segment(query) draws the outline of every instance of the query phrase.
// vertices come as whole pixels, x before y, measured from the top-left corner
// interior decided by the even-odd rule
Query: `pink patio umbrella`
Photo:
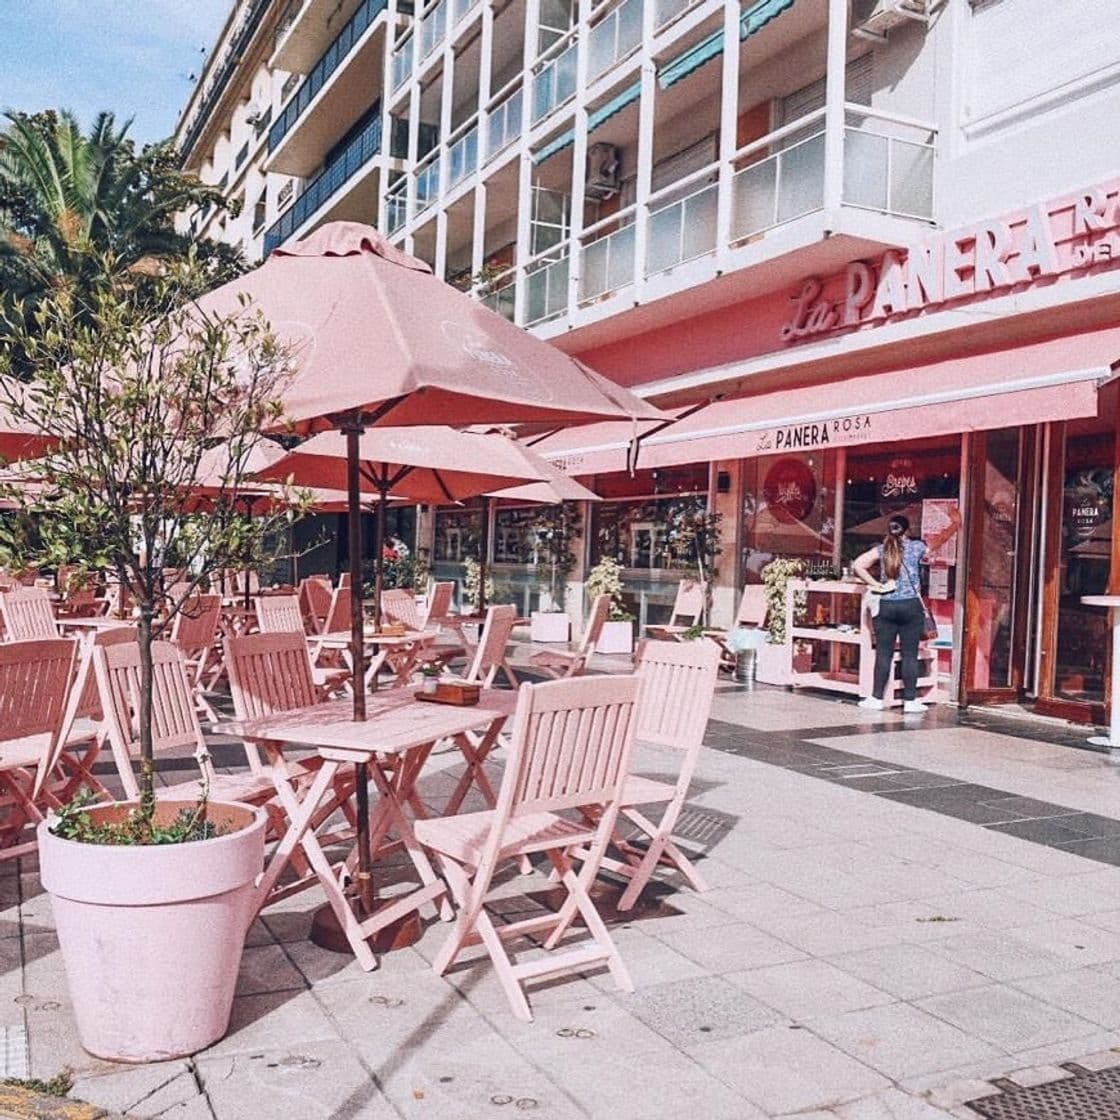
[[[553,468],[505,435],[463,432],[445,426],[418,426],[406,428],[378,428],[358,436],[359,489],[377,496],[376,510],[374,619],[376,628],[381,624],[380,603],[383,580],[386,505],[390,497],[428,504],[458,502],[510,483],[544,479]],[[319,433],[257,474],[260,479],[285,479],[295,484],[335,487],[346,481],[348,466],[348,442],[340,433]]]
[[[351,652],[356,682],[363,679],[363,662],[359,515],[361,486],[359,438],[368,427],[517,423],[555,427],[601,419],[666,419],[660,411],[434,277],[425,263],[391,246],[373,227],[344,222],[325,224],[307,238],[276,249],[262,266],[200,298],[197,306],[202,315],[235,315],[246,309],[258,311],[290,353],[296,372],[282,395],[288,419],[302,434],[337,429],[346,434],[352,595]],[[360,840],[359,888],[364,901],[369,902],[368,846]],[[365,691],[354,688],[354,720],[365,720]],[[366,783],[359,780],[359,821],[367,819]]]

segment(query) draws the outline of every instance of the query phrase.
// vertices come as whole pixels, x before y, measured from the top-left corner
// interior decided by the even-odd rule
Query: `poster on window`
[[[921,537],[927,540],[942,533],[954,523],[949,511],[958,509],[957,499],[941,498],[927,498],[922,501]],[[930,549],[927,554],[929,564],[954,566],[957,559],[957,535],[954,531],[935,549]]]

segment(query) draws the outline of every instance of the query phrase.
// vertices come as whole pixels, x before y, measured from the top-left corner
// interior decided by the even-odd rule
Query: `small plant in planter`
[[[585,580],[585,589],[590,603],[601,594],[610,595],[610,610],[596,649],[600,653],[631,653],[633,649],[633,616],[625,609],[623,600],[624,590],[622,579],[623,566],[610,556],[601,556],[597,564],[590,569]]]
[[[437,691],[439,677],[441,672],[439,666],[433,663],[425,663],[420,666],[420,671],[422,678],[421,687],[421,691],[426,694],[431,694]]]
[[[183,295],[202,286],[192,268],[177,269],[145,289],[142,301],[109,262],[102,262],[104,281],[93,285],[82,305],[65,289],[38,304],[33,332],[18,317],[0,323],[0,384],[0,401],[12,416],[54,439],[41,469],[50,486],[20,500],[37,525],[34,540],[0,534],[0,550],[20,554],[22,564],[73,565],[110,572],[136,603],[140,672],[135,718],[140,747],[139,802],[73,806],[37,828],[42,881],[50,894],[82,1044],[92,1053],[119,1061],[149,1061],[194,1052],[221,1037],[228,1024],[241,949],[255,906],[254,881],[262,869],[266,817],[261,810],[231,802],[157,802],[154,791],[152,646],[197,591],[208,589],[210,574],[267,558],[305,504],[303,496],[251,517],[238,497],[249,481],[246,463],[267,429],[283,419],[279,396],[289,363],[264,324],[246,313],[206,318]],[[31,379],[18,387],[11,375],[14,352]],[[164,574],[171,556],[183,567],[173,581]],[[206,485],[206,513],[198,514],[195,496]]]

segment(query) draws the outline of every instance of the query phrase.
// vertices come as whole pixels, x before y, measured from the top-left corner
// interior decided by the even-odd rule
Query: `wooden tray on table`
[[[420,691],[415,692],[415,699],[425,702],[457,706],[471,706],[479,703],[481,691],[481,685],[464,682],[450,682],[440,681],[435,692],[427,693]]]

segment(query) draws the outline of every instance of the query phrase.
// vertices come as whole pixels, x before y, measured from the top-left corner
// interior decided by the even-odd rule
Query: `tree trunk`
[[[154,789],[154,763],[152,729],[153,688],[152,623],[154,612],[153,603],[144,600],[140,607],[139,630],[140,678],[139,734],[140,752],[140,806],[142,814],[150,820],[154,809],[155,800]]]

